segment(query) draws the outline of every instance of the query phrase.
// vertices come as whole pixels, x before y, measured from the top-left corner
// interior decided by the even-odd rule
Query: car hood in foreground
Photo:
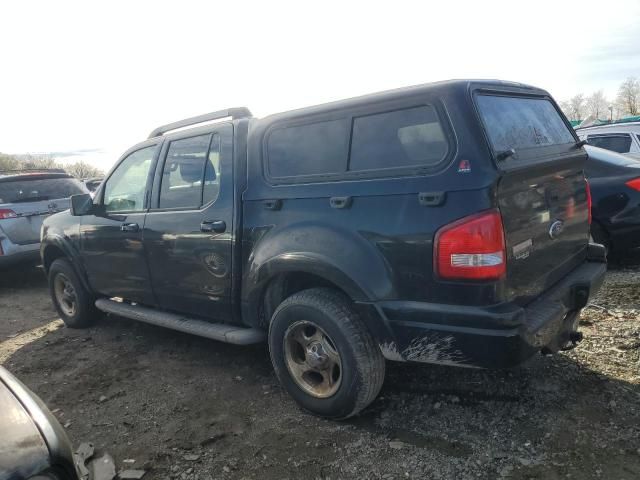
[[[65,475],[61,478],[77,479],[77,474],[74,464],[70,443],[62,427],[40,399],[4,368],[0,366],[0,480],[27,478],[52,468]]]
[[[1,434],[0,439],[0,480],[15,478],[26,478],[39,473],[49,467],[49,453],[48,448],[34,421],[22,404],[4,382],[0,380],[0,430]]]

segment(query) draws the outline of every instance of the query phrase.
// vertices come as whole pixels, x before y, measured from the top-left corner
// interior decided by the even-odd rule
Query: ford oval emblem
[[[549,231],[549,237],[552,239],[556,239],[562,232],[564,228],[564,222],[561,220],[555,220],[551,225]]]

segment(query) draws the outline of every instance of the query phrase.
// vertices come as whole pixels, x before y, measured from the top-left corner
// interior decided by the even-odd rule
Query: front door
[[[159,145],[154,141],[126,154],[106,180],[97,195],[95,214],[82,217],[81,228],[81,253],[88,279],[93,290],[108,297],[121,297],[127,300],[149,305],[155,305],[142,237],[151,182],[152,169]]]
[[[166,309],[224,321],[231,317],[231,270],[233,230],[233,128],[230,123],[200,128],[196,131],[183,132],[167,135],[161,154],[153,186],[152,206],[147,215],[144,227],[144,246],[147,253],[152,285],[160,306]]]

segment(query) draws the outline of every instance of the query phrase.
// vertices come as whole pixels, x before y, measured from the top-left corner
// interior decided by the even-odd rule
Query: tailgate
[[[585,151],[575,146],[576,138],[550,98],[543,96],[526,96],[482,94],[475,96],[478,110],[496,158],[500,174],[498,182],[497,195],[504,228],[507,253],[507,266],[506,293],[508,298],[525,304],[553,285],[585,259],[589,233],[587,190],[583,170],[586,159]]]
[[[586,258],[586,250],[589,234],[586,183],[581,169],[582,163],[580,158],[568,161],[559,161],[551,168],[535,168],[522,172],[504,175],[499,182],[498,199],[503,221],[507,253],[507,296],[511,299],[518,299],[525,304],[565,276]]]

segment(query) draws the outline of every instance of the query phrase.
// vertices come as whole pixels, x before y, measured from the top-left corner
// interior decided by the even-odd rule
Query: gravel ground
[[[610,269],[603,291],[583,313],[581,324],[586,338],[575,351],[539,358],[511,371],[485,371],[432,366],[388,364],[387,378],[379,398],[358,417],[345,423],[328,422],[301,412],[277,384],[265,346],[237,347],[107,316],[90,330],[64,329],[51,306],[42,270],[36,267],[0,272],[0,363],[10,369],[49,405],[66,429],[74,445],[89,441],[114,457],[118,468],[145,468],[145,479],[280,479],[399,478],[640,479],[640,267]]]

